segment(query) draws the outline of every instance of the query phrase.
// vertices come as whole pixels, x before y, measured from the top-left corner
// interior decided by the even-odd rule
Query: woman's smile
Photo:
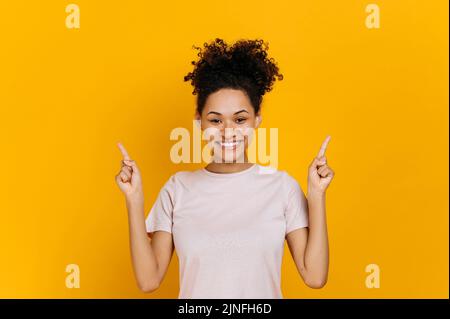
[[[224,142],[216,141],[215,143],[220,146],[224,149],[229,150],[234,150],[245,141],[241,140],[238,140],[240,141],[234,141]]]

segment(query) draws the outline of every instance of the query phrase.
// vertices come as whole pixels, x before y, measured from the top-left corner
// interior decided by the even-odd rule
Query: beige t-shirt
[[[305,195],[297,181],[285,171],[276,170],[268,166],[255,165],[236,173],[214,173],[203,168],[193,171],[180,171],[172,175],[162,188],[146,220],[146,228],[149,233],[159,230],[172,233],[176,252],[179,260],[179,271],[180,289],[178,298],[283,298],[280,287],[281,266],[286,234],[296,229],[308,226],[308,208]]]

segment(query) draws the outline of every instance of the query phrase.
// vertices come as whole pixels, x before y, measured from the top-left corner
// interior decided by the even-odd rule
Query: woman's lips
[[[239,141],[227,142],[222,142],[216,141],[215,143],[225,149],[230,150],[236,149],[238,145],[239,145],[244,141],[240,140]]]

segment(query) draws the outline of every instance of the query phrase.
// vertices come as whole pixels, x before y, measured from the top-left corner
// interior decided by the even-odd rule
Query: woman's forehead
[[[251,103],[246,94],[240,90],[230,89],[222,89],[209,95],[207,100],[203,111],[206,115],[211,112],[219,113],[225,116],[231,116],[240,111],[245,111],[238,114],[253,114]]]

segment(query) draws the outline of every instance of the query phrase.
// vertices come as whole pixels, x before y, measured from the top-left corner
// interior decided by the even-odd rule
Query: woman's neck
[[[223,162],[212,162],[207,165],[206,165],[205,169],[212,172],[217,173],[235,173],[249,168],[255,164],[255,163],[248,162],[248,158],[246,153],[243,160],[244,161],[236,162],[229,162],[231,163]]]
[[[216,173],[234,173],[242,171],[247,169],[253,166],[256,163],[251,163],[247,162],[243,163],[221,163],[211,162],[204,168],[211,172]]]

